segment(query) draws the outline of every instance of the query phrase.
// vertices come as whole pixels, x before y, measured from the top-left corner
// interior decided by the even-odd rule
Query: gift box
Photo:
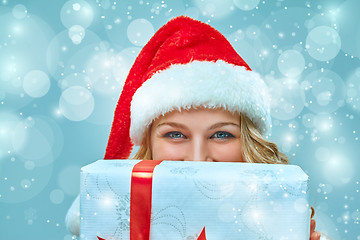
[[[124,160],[100,160],[81,168],[80,209],[80,239],[90,240],[107,239],[125,240],[130,239],[130,234],[139,234],[149,225],[149,236],[151,240],[177,239],[186,240],[206,239],[210,240],[261,239],[286,240],[308,240],[310,229],[310,208],[308,202],[308,177],[299,166],[291,165],[217,162],[196,162],[164,161],[155,163],[151,171],[135,171],[136,167],[144,163],[156,161]],[[131,239],[143,239],[139,236]],[[147,206],[150,210],[141,209]]]

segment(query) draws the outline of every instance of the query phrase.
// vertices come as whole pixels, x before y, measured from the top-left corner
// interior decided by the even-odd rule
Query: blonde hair
[[[277,145],[274,143],[266,140],[262,136],[257,129],[252,121],[244,114],[240,114],[240,120],[241,136],[240,134],[244,161],[251,163],[257,163],[280,164],[288,164],[288,159],[285,154],[279,151]],[[146,132],[144,136],[143,141],[138,151],[132,159],[137,159],[152,160],[152,155],[150,145],[150,134],[152,125],[150,125]]]
[[[279,151],[277,145],[274,143],[264,139],[257,129],[252,121],[248,117],[243,114],[240,114],[240,119],[241,137],[240,135],[241,141],[244,160],[247,162],[254,163],[282,164],[288,164],[289,161],[285,154]]]

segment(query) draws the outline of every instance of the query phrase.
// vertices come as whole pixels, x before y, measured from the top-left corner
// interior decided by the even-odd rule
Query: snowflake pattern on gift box
[[[266,231],[261,218],[255,221],[248,221],[249,215],[253,215],[253,213],[260,209],[257,204],[253,205],[253,203],[257,201],[269,192],[269,187],[273,180],[278,178],[273,171],[265,170],[261,170],[254,173],[253,169],[249,170],[245,169],[244,172],[241,172],[241,176],[235,181],[217,183],[216,181],[208,180],[202,178],[195,174],[191,176],[195,187],[204,197],[211,200],[222,201],[234,194],[238,186],[248,186],[247,199],[241,206],[237,206],[236,210],[240,209],[243,210],[235,213],[237,218],[232,222],[242,228],[248,229],[256,239],[267,240],[274,240]],[[178,168],[172,173],[186,174],[190,170],[183,168]],[[192,235],[185,238],[187,240],[196,240],[198,235]],[[243,235],[242,231],[239,231],[239,236]],[[249,185],[249,181],[254,183]],[[263,184],[258,184],[260,182]]]
[[[164,208],[158,211],[159,212],[152,213],[151,221],[151,225],[153,226],[158,225],[163,225],[170,228],[173,233],[173,238],[171,239],[176,239],[176,235],[180,237],[180,239],[185,239],[186,233],[186,220],[185,216],[183,212],[179,207],[175,206],[168,206]]]
[[[84,178],[84,189],[86,193],[87,199],[92,199],[112,205],[107,207],[113,208],[116,215],[116,228],[112,231],[115,231],[111,234],[112,238],[107,237],[107,239],[123,239],[129,233],[130,225],[130,193],[123,195],[119,194],[111,183],[107,175],[99,174],[95,176],[90,176],[90,174],[86,174]],[[122,165],[126,167],[132,164],[120,163],[115,164],[118,165]]]
[[[200,170],[193,167],[177,167],[172,169],[171,168],[170,172],[175,175],[189,176],[193,176]]]
[[[193,181],[195,186],[200,193],[208,199],[216,200],[220,200],[230,196],[233,194],[235,186],[234,183],[218,184],[209,182],[202,179],[198,179],[194,178]]]
[[[87,198],[93,198],[91,199],[101,200],[101,192],[97,192],[95,193],[89,191],[94,188],[88,186],[91,186],[91,184],[89,184],[89,179],[91,175],[88,173],[86,173],[84,177],[84,183],[83,181],[84,187],[84,189],[86,193]],[[97,187],[98,191],[100,189],[98,181],[98,175],[95,183]]]
[[[88,197],[93,198],[91,199],[102,200],[104,195],[104,194],[108,195],[110,190],[112,196],[119,198],[120,199],[124,197],[118,193],[115,189],[110,182],[111,182],[106,175],[104,177],[101,173],[97,175],[93,184],[97,187],[96,188],[90,187],[89,186],[89,182],[90,174],[86,174],[84,178],[84,188]],[[90,192],[91,189],[96,189],[96,192]],[[106,185],[102,184],[105,180]],[[104,186],[108,186],[105,189]],[[94,176],[90,177],[93,178],[93,177]]]
[[[232,192],[234,187],[233,184],[225,184],[218,185],[220,184],[214,184],[195,177],[199,170],[198,168],[190,167],[175,167],[170,170],[171,173],[175,175],[179,175],[187,177],[192,177],[193,181],[193,182],[196,187],[206,198],[211,199],[222,199],[226,197],[227,196],[231,195]]]
[[[190,236],[186,237],[186,239],[184,240],[197,240],[199,236],[199,234],[195,234],[194,236]]]
[[[170,172],[175,175],[179,175],[187,177],[191,177],[196,188],[200,191],[202,195],[209,199],[222,199],[230,195],[233,191],[234,187],[232,183],[226,184],[215,184],[205,181],[202,179],[197,178],[196,176],[200,170],[201,169],[197,168],[190,166],[192,167],[175,167],[171,168]],[[202,171],[204,170],[203,168]]]
[[[266,236],[267,235],[263,235],[259,237],[258,240],[276,240],[272,237]]]
[[[292,195],[292,196],[296,196],[300,197],[306,194],[308,190],[309,183],[309,179],[307,182],[301,182],[301,185],[297,188],[291,185],[284,183],[280,186],[286,193]],[[301,189],[306,189],[302,192],[300,193],[296,190],[300,188]]]
[[[128,168],[132,168],[135,164],[130,163],[126,162],[112,161],[111,162],[109,165],[109,167],[114,168],[112,167],[117,168],[122,168],[126,167]]]
[[[118,202],[116,206],[116,213],[119,227],[118,227],[120,231],[128,231],[130,227],[130,221],[129,223],[130,215],[130,194],[128,194],[122,197],[123,198],[118,199]]]

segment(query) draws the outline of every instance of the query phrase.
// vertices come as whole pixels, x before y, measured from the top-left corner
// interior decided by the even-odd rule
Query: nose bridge
[[[188,157],[190,161],[206,161],[209,157],[209,150],[208,148],[206,139],[198,136],[192,139],[191,149],[189,154]]]

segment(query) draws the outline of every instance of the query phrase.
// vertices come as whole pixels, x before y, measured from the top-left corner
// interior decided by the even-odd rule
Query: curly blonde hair
[[[246,162],[253,163],[281,164],[288,164],[289,161],[285,154],[279,151],[276,144],[265,139],[262,136],[257,129],[252,121],[244,114],[240,114],[240,135],[243,153],[243,157]],[[152,125],[150,125],[146,132],[144,136],[143,141],[138,151],[132,159],[137,159],[152,160],[152,154],[150,146],[150,134]]]

